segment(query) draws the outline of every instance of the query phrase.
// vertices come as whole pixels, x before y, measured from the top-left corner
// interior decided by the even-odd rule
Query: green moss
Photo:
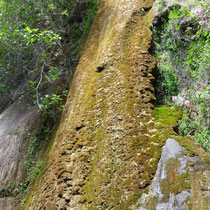
[[[138,137],[134,137],[128,140],[131,142],[131,147],[133,147],[137,149],[138,149],[142,148],[143,144],[143,140],[142,142],[141,139]]]
[[[193,205],[190,201],[187,205],[188,207],[188,209],[192,209]]]
[[[121,209],[125,210],[129,209],[130,206],[132,206],[132,204],[138,203],[136,202],[140,199],[142,192],[140,191],[136,191],[135,193],[130,196],[126,203],[124,203],[121,207]]]
[[[169,137],[174,139],[180,143],[180,144],[184,149],[184,154],[185,154],[191,157],[195,156],[199,156],[199,158],[203,159],[206,163],[209,162],[209,157],[208,159],[207,155],[200,146],[193,141],[190,137],[179,136],[179,135],[172,129],[178,125],[178,122],[182,115],[182,112],[180,108],[173,105],[163,105],[165,106],[157,107],[154,113],[154,116],[156,121],[157,127],[159,130],[159,137],[158,137],[153,141],[159,144],[159,146],[164,146],[165,142]]]
[[[172,105],[165,105],[155,109],[153,116],[156,122],[157,128],[156,136],[150,141],[157,143],[159,147],[154,155],[153,164],[157,166],[161,153],[161,148],[165,143],[168,138],[172,138],[179,142],[183,149],[183,153],[188,156],[192,157],[193,156],[197,156],[202,159],[204,163],[209,164],[209,159],[207,155],[200,145],[196,144],[190,137],[186,137],[180,136],[175,132],[173,128],[177,126],[180,118],[181,120],[182,113],[179,108]],[[180,166],[180,163],[178,159],[168,159],[166,166],[167,178],[161,181],[160,180],[160,185],[162,193],[164,193],[163,202],[167,202],[170,196],[170,193],[177,194],[185,190],[190,190],[191,188],[192,181],[190,181],[192,177],[191,172],[187,171],[186,173],[178,174],[178,170]],[[186,202],[191,206],[192,205],[190,202]]]
[[[209,156],[204,150],[201,146],[201,145],[195,142],[191,137],[179,136],[175,136],[173,137],[177,142],[181,143],[180,144],[184,149],[183,151],[186,155],[191,157],[198,156],[204,163],[209,164],[210,160],[209,161]]]
[[[178,122],[178,121],[181,117],[182,113],[180,108],[179,107],[171,106],[163,105],[165,106],[157,107],[156,109],[157,111],[155,117],[156,121],[160,123],[159,126],[160,127],[162,126],[166,127],[171,126],[176,126]]]
[[[198,151],[197,151],[195,142],[191,139],[190,138],[190,137],[179,136],[175,136],[174,139],[180,143],[180,144],[184,149],[184,153],[189,156],[192,157],[196,155],[198,155]]]
[[[155,210],[155,207],[157,203],[158,199],[158,197],[156,196],[151,197],[148,201],[147,205],[147,209],[151,210]]]
[[[165,169],[168,175],[170,175],[171,171],[171,169],[175,169],[177,171],[180,167],[180,162],[176,159],[170,158],[172,159],[168,159],[168,161],[166,163],[166,168]]]

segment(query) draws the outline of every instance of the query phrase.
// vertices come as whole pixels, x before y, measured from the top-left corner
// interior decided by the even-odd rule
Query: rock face
[[[0,210],[13,209],[12,201],[14,200],[14,196],[11,190],[11,185],[17,184],[24,180],[25,174],[24,159],[24,155],[27,153],[28,143],[27,139],[25,137],[26,132],[32,131],[39,131],[42,121],[41,114],[36,107],[28,108],[27,100],[23,100],[21,101],[17,101],[2,113],[0,115]]]
[[[151,33],[150,28],[154,13],[152,9],[153,0],[101,0],[100,5],[73,80],[60,124],[54,139],[54,143],[48,155],[43,172],[39,177],[25,205],[25,209],[44,209],[48,210],[65,209],[72,210],[93,209],[138,209],[137,205],[141,195],[147,191],[156,173],[156,169],[161,155],[161,150],[169,136],[178,137],[172,128],[176,126],[180,113],[178,109],[166,106],[154,110],[154,104],[155,100],[153,82],[154,78],[152,72],[155,66],[155,61],[149,52],[151,40]],[[182,156],[182,148],[174,140],[170,140],[164,148],[165,152],[159,165],[167,169],[158,169],[157,177],[161,177],[161,183],[155,184],[154,191],[158,197],[151,196],[154,202],[147,205],[146,198],[141,198],[145,203],[140,202],[144,209],[154,209],[156,205],[161,209],[176,203],[177,208],[183,205],[191,205],[185,198],[193,198],[196,207],[196,201],[200,199],[205,203],[200,192],[195,195],[188,189],[202,188],[197,178],[203,173],[193,169],[190,184],[185,179],[185,174],[189,173],[186,166],[189,160]],[[194,146],[188,145],[188,140],[182,139],[182,144],[186,143],[187,153],[194,155]],[[178,187],[173,187],[175,182],[179,183]],[[206,164],[202,164],[198,167],[202,167]],[[171,146],[175,147],[172,151]]]
[[[162,150],[162,155],[158,165],[157,171],[150,187],[148,194],[144,193],[141,197],[140,202],[139,201],[140,206],[139,210],[154,209],[159,210],[166,209],[175,210],[198,209],[207,209],[210,205],[210,196],[209,192],[210,180],[210,169],[209,165],[204,164],[199,158],[195,157],[189,157],[183,154],[183,149],[178,142],[172,139],[168,139],[165,145]]]
[[[25,208],[30,209],[93,209],[131,208],[139,197],[141,190],[147,187],[153,177],[154,163],[151,156],[157,145],[150,142],[150,138],[155,130],[151,129],[154,119],[151,114],[154,108],[153,102],[155,102],[152,71],[155,66],[154,58],[149,53],[151,34],[150,28],[153,14],[151,10],[153,0],[102,0],[92,28],[88,38],[70,88],[70,92],[56,136],[49,157],[45,172],[31,194]]]

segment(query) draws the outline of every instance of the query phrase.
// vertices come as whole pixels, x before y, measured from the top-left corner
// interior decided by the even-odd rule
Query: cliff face
[[[28,138],[26,137],[26,133],[34,132],[38,132],[41,130],[41,126],[43,122],[43,119],[37,107],[28,108],[28,102],[27,98],[26,100],[18,100],[12,105],[2,113],[0,115],[0,209],[4,210],[9,209],[14,209],[14,202],[16,193],[14,188],[21,182],[22,182],[26,176],[26,172],[24,164],[24,156],[27,152],[28,146]]]
[[[88,208],[92,209],[99,208],[127,207],[132,205],[139,192],[139,188],[143,190],[149,183],[153,176],[149,171],[154,169],[149,156],[146,151],[150,144],[149,139],[151,134],[146,124],[152,124],[151,112],[154,108],[153,102],[155,101],[154,90],[152,83],[153,77],[151,73],[155,65],[154,59],[149,52],[151,37],[150,25],[152,18],[152,1],[126,0],[104,1],[100,3],[97,15],[75,74],[68,99],[59,128],[56,135],[53,147],[49,155],[49,162],[37,188],[35,193],[30,200],[30,209],[46,208],[51,209],[62,208],[79,209]],[[153,149],[149,148],[154,154],[155,144]]]
[[[176,135],[173,129],[180,114],[180,110],[164,107],[158,110],[154,110],[155,95],[152,83],[154,79],[152,72],[155,66],[155,62],[149,51],[151,39],[150,27],[154,14],[152,7],[152,0],[101,0],[100,5],[73,80],[70,91],[60,124],[55,137],[54,143],[48,156],[48,160],[42,173],[36,183],[24,209],[46,209],[50,210],[61,209],[135,209],[140,197],[150,184],[156,172],[156,168],[161,155],[161,149],[170,135]],[[186,154],[195,149],[194,144],[187,146]],[[188,145],[184,138],[181,143]]]

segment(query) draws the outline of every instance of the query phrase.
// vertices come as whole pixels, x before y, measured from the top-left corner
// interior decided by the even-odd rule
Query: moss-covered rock
[[[183,149],[178,142],[172,139],[168,139],[164,147],[163,148],[161,158],[159,162],[157,171],[152,183],[149,189],[149,192],[142,195],[139,204],[140,205],[139,210],[148,209],[208,209],[209,203],[208,191],[207,186],[210,180],[209,177],[209,166],[203,161],[197,157],[190,157],[183,154]],[[194,178],[196,173],[200,175],[196,176],[197,182]]]

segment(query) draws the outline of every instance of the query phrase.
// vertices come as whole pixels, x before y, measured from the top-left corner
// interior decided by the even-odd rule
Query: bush
[[[210,52],[209,19],[209,5],[207,1],[197,1],[181,6],[175,3],[174,5],[168,8],[168,16],[166,11],[163,18],[159,18],[159,24],[153,27],[154,40],[155,46],[155,54],[159,61],[157,66],[160,74],[159,81],[163,88],[156,91],[160,96],[161,90],[164,94],[164,103],[169,102],[170,98],[178,105],[182,107],[185,113],[179,124],[179,129],[182,134],[194,136],[195,141],[200,142],[207,152],[209,152],[210,144],[208,135],[209,125],[209,116],[210,92],[208,83],[209,75]],[[164,9],[167,2],[163,0],[157,0],[158,11],[160,12]],[[196,13],[191,8],[202,8]],[[182,91],[181,95],[177,93]]]
[[[197,133],[196,133],[195,137],[195,141],[201,144],[208,153],[210,156],[210,133],[208,128],[201,128],[201,130]]]
[[[191,133],[193,130],[194,132],[195,126],[195,125],[191,123],[191,120],[187,114],[183,115],[182,119],[179,124],[179,128],[182,134],[186,136],[187,135]]]

